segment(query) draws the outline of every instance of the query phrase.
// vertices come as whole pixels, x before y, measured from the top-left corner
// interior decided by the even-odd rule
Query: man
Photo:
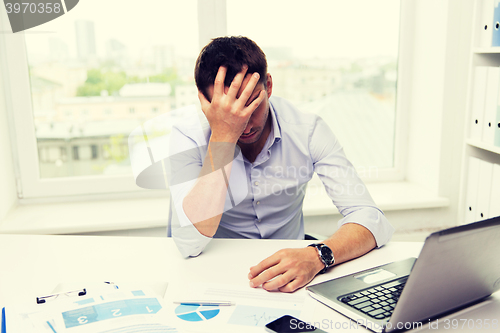
[[[339,223],[339,228],[329,239],[305,248],[281,250],[251,268],[248,276],[251,288],[261,286],[265,289],[292,292],[310,282],[314,276],[332,266],[362,255],[388,242],[394,230],[381,211],[377,208],[334,135],[322,119],[315,115],[302,113],[283,99],[272,97],[273,84],[264,53],[253,41],[241,36],[216,38],[202,50],[196,62],[195,77],[202,109],[207,121],[197,132],[193,126],[179,126],[173,129],[171,140],[177,148],[187,153],[178,154],[171,166],[171,179],[198,179],[193,182],[186,182],[172,191],[172,234],[179,249],[185,257],[198,255],[213,237],[250,238],[275,238],[304,239],[304,226],[302,208],[306,185],[316,171],[324,184],[327,193],[344,217]]]

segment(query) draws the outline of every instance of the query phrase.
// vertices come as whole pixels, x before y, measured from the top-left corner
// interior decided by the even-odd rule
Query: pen
[[[202,301],[190,300],[188,301],[176,301],[172,302],[175,304],[188,305],[193,305],[212,306],[231,306],[236,304],[230,301]]]

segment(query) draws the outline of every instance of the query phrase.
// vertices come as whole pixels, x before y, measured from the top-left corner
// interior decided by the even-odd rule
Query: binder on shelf
[[[476,221],[476,214],[477,208],[476,206],[478,190],[479,173],[480,163],[481,161],[477,158],[473,157],[469,157],[468,172],[466,193],[465,212],[465,216],[464,220],[466,224],[471,223]]]
[[[499,94],[500,67],[488,67],[487,81],[485,101],[484,116],[482,136],[482,141],[486,144],[493,146],[494,145],[495,129],[496,118]]]
[[[479,47],[491,47],[492,43],[493,29],[494,5],[494,0],[486,0],[478,2],[481,7],[480,17],[480,21],[478,25],[477,24],[477,29],[480,29],[479,36],[480,36],[479,41]]]
[[[482,140],[483,121],[485,103],[486,87],[487,75],[488,71],[488,67],[483,66],[479,66],[474,69],[473,93],[472,98],[472,106],[470,124],[470,139]]]
[[[5,307],[3,307],[2,310],[2,314],[1,318],[2,322],[0,328],[0,332],[2,333],[6,333],[6,328],[5,311]]]
[[[500,46],[500,0],[495,0],[494,3],[493,26],[492,27],[492,46]]]
[[[500,164],[494,164],[493,166],[492,185],[490,198],[489,205],[489,218],[500,216]]]
[[[480,160],[479,171],[479,177],[477,193],[477,201],[476,205],[477,209],[476,214],[476,221],[483,220],[489,218],[490,203],[492,175],[493,175],[493,164],[483,160]]]

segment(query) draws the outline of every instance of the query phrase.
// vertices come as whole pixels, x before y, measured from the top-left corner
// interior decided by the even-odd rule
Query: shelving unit
[[[479,183],[479,179],[470,179],[474,173],[469,171],[469,160],[473,157],[486,162],[500,165],[500,146],[496,146],[485,142],[477,138],[471,138],[471,130],[475,116],[473,120],[474,99],[475,77],[475,70],[477,66],[500,67],[500,47],[486,47],[480,43],[483,38],[484,20],[483,16],[485,12],[483,6],[489,5],[493,6],[493,1],[486,1],[476,0],[474,13],[471,54],[469,68],[469,76],[467,99],[467,105],[465,133],[465,138],[462,157],[459,216],[460,223],[463,224],[470,222],[470,216],[467,217],[468,212],[478,207],[471,207],[470,193],[473,193],[473,187],[476,186],[475,180]],[[485,193],[478,189],[477,194],[478,198],[477,201],[482,203],[486,197],[490,198],[491,192],[495,191],[499,193],[494,184],[492,184],[490,193]],[[485,211],[483,219],[490,217],[489,210],[497,215],[500,208],[500,199],[493,209],[489,209],[487,214]],[[487,28],[493,28],[493,14],[491,17],[491,25]],[[500,126],[496,123],[492,126]]]
[[[473,52],[473,53],[478,54],[496,54],[500,53],[500,47],[488,47],[490,48],[482,47],[474,47]]]
[[[466,144],[470,146],[470,147],[477,148],[485,152],[489,152],[491,153],[500,155],[500,147],[493,146],[483,143],[482,141],[470,139],[466,139]]]

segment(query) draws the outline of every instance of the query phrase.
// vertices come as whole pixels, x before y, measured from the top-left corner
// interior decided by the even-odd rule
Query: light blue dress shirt
[[[240,153],[232,169],[229,182],[232,198],[227,198],[224,211],[215,238],[223,238],[304,239],[304,222],[302,208],[307,184],[315,171],[323,183],[327,193],[343,217],[338,223],[338,227],[348,223],[356,223],[365,227],[374,235],[378,248],[390,240],[394,230],[382,212],[378,209],[362,181],[345,155],[342,147],[326,123],[319,116],[301,112],[283,98],[271,97],[269,114],[272,120],[272,128],[264,147],[252,164]],[[203,122],[201,126],[183,125],[175,126],[171,135],[171,149],[174,142],[176,151],[189,151],[170,165],[168,173],[171,180],[184,179],[171,188],[172,202],[171,226],[173,239],[184,257],[199,255],[211,239],[199,233],[182,209],[182,201],[192,187],[202,167],[211,133],[208,122]]]

